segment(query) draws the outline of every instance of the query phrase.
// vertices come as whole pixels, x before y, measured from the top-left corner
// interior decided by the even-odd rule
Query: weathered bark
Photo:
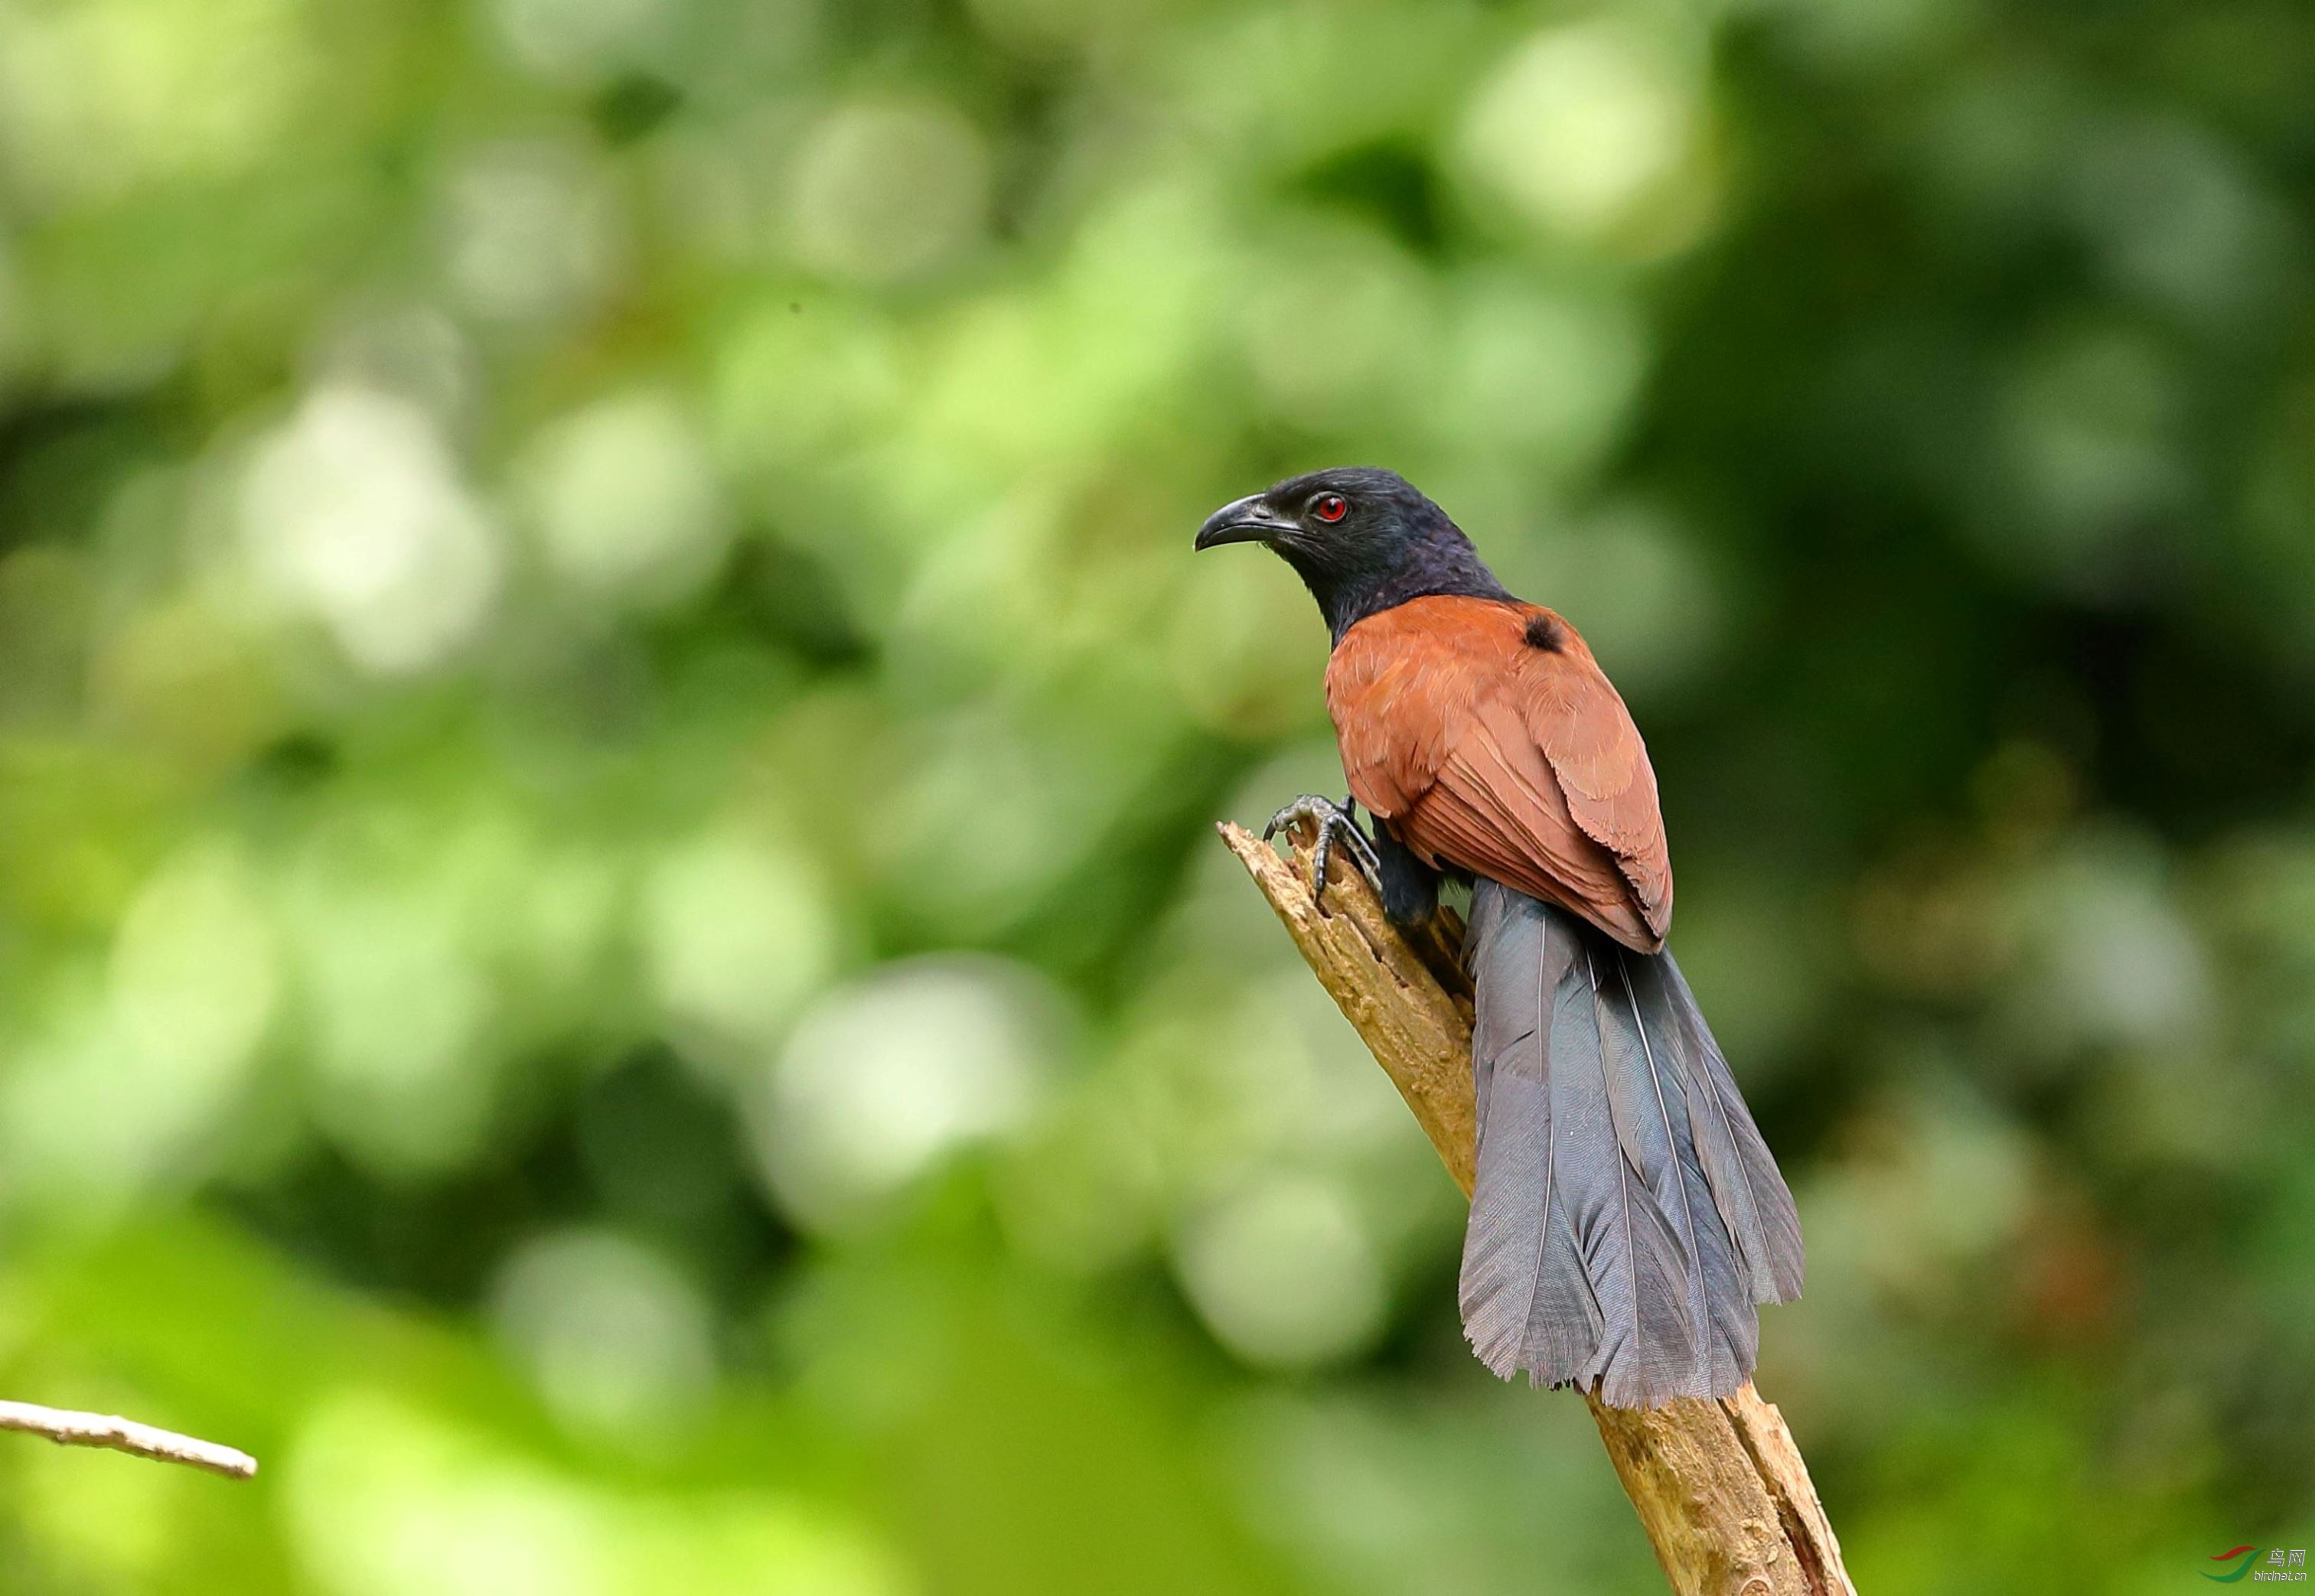
[[[1618,1410],[1585,1396],[1604,1443],[1674,1591],[1684,1596],[1855,1596],[1832,1530],[1781,1414],[1748,1385],[1719,1403],[1686,1399],[1648,1411]],[[1372,890],[1351,869],[1334,871],[1323,912],[1309,892],[1309,833],[1297,828],[1291,864],[1250,833],[1225,822],[1220,835],[1253,876],[1314,971],[1391,1077],[1467,1198],[1472,1186],[1475,1157],[1470,989],[1457,960],[1461,929],[1448,910],[1411,940],[1389,925]]]

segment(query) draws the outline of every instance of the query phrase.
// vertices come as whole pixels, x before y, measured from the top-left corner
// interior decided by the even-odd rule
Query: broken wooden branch
[[[1674,1591],[1681,1596],[1856,1596],[1831,1527],[1782,1415],[1747,1383],[1734,1396],[1716,1402],[1683,1398],[1645,1412],[1615,1409],[1585,1394],[1604,1443]],[[1468,1198],[1475,1163],[1470,988],[1459,965],[1461,928],[1447,910],[1411,938],[1389,925],[1371,888],[1353,870],[1332,871],[1323,912],[1309,891],[1311,834],[1304,825],[1291,832],[1291,863],[1241,828],[1224,822],[1220,833],[1252,875],[1317,977],[1390,1077]]]

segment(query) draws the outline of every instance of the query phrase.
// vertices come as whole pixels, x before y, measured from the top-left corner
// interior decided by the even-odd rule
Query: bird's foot
[[[1379,892],[1381,868],[1374,847],[1355,821],[1355,802],[1347,796],[1340,805],[1321,796],[1304,794],[1275,812],[1265,828],[1263,838],[1267,841],[1299,820],[1309,822],[1315,834],[1313,876],[1313,895],[1321,910],[1333,853],[1338,847],[1350,855],[1355,865]]]

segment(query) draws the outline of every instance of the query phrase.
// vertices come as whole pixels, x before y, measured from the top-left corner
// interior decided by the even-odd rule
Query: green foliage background
[[[1295,468],[1394,465],[1450,507],[1513,587],[1570,615],[1627,692],[1656,756],[1681,879],[1676,943],[1800,1195],[1812,1255],[1808,1299],[1768,1316],[1761,1386],[1788,1412],[1867,1592],[2179,1591],[2224,1547],[2315,1539],[2315,13],[2291,0],[1766,0],[1600,5],[1021,0],[0,0],[0,1393],[168,1422],[259,1452],[258,1484],[0,1442],[0,1586],[11,1592],[386,1595],[1648,1592],[1658,1580],[1578,1404],[1487,1380],[1457,1334],[1455,1194],[1207,828],[1339,783],[1318,693],[1324,633],[1288,571],[1248,551],[1189,558],[1205,510]]]

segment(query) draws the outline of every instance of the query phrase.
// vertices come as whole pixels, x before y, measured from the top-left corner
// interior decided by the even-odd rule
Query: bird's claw
[[[1322,912],[1332,854],[1337,846],[1346,850],[1370,883],[1379,891],[1380,864],[1373,847],[1354,820],[1354,801],[1346,797],[1341,805],[1320,796],[1305,794],[1281,809],[1272,817],[1263,834],[1265,842],[1298,820],[1308,820],[1314,829],[1313,895]]]

